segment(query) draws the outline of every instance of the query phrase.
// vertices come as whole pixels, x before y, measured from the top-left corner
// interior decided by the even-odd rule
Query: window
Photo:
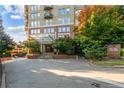
[[[34,25],[36,28],[37,25],[37,21],[34,21]]]
[[[69,32],[70,31],[70,27],[60,27],[59,29],[58,27],[58,32]]]
[[[40,13],[37,13],[37,17],[40,18]]]
[[[35,5],[34,8],[35,12],[37,9],[37,5]]]
[[[37,21],[37,26],[40,26],[40,21]]]
[[[54,28],[51,28],[51,33],[54,33]]]
[[[30,19],[33,19],[33,14],[31,14],[30,17]]]
[[[64,23],[69,24],[70,22],[70,18],[69,17],[64,19]]]
[[[44,33],[47,33],[47,29],[44,29]]]
[[[53,33],[54,32],[54,28],[46,28],[45,30],[44,28],[44,33]]]
[[[59,15],[63,15],[63,9],[61,7],[59,10]]]
[[[61,24],[63,23],[62,18],[59,18],[58,20],[60,25]]]
[[[66,32],[66,27],[63,27],[62,30],[62,32]]]
[[[31,9],[32,12],[34,10],[34,6],[32,4]]]
[[[66,14],[69,14],[70,13],[70,9],[68,8],[66,8]]]
[[[46,20],[46,26],[48,26],[52,25],[52,20],[50,19],[51,20]]]
[[[45,29],[47,30],[47,33],[50,33],[50,28]]]
[[[66,32],[70,32],[70,27],[66,27]]]
[[[58,20],[59,24],[63,25],[64,24],[69,24],[71,20],[70,21],[70,17],[66,17],[68,18],[59,18]]]
[[[61,32],[62,30],[61,26],[58,30],[58,32]]]
[[[35,30],[31,30],[31,35],[33,35],[34,31]]]
[[[60,8],[59,11],[59,15],[69,14],[70,13],[70,9],[68,8]]]
[[[31,25],[32,28],[34,26],[34,22],[32,20]]]
[[[36,30],[34,30],[34,34],[36,34]]]
[[[40,5],[37,5],[38,10],[40,10]]]
[[[35,19],[40,18],[40,13],[35,13],[37,14],[31,14],[31,19]]]
[[[37,32],[38,35],[40,33],[40,29],[38,29]]]

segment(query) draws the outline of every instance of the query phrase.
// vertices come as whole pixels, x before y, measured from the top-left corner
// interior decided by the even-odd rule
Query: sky
[[[11,36],[14,40],[15,41],[17,42],[26,40],[26,34],[24,28],[24,6],[20,5],[0,5],[0,13],[2,17],[3,21],[3,23],[4,31]]]

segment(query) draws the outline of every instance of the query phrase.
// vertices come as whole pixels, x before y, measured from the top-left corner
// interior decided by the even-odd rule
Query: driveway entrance
[[[122,69],[110,69],[98,67],[88,64],[82,59],[78,61],[77,61],[74,59],[55,60],[53,59],[16,59],[15,61],[9,62],[5,64],[6,80],[7,87],[18,88],[98,88],[96,87],[108,88],[123,87],[124,80],[124,70]],[[119,77],[121,78],[118,78]]]

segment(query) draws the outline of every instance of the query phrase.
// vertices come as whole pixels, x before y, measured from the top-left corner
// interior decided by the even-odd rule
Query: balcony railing
[[[44,15],[45,20],[46,19],[50,19],[53,18],[53,14],[50,12],[46,12]]]
[[[48,10],[53,9],[53,6],[51,5],[45,5],[44,8],[44,10]]]

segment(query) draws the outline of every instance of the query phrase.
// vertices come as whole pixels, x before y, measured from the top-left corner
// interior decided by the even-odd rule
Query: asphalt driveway
[[[124,87],[124,69],[103,68],[99,67],[89,64],[82,59],[78,61],[77,61],[74,59],[55,60],[53,59],[17,59],[10,62],[8,62],[4,64],[5,66],[6,82],[6,86],[9,88],[95,88],[99,87],[106,88]]]

